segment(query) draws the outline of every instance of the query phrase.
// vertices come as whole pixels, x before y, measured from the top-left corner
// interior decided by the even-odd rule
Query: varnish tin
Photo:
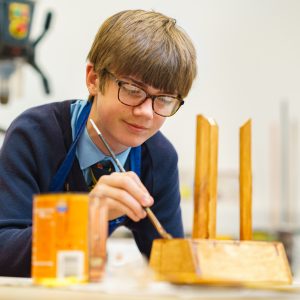
[[[47,284],[54,285],[92,281],[99,281],[103,275],[106,255],[107,221],[107,215],[106,206],[97,201],[91,201],[88,194],[72,193],[57,193],[55,194],[45,194],[35,195],[33,199],[33,221],[32,244],[32,276],[35,283]]]

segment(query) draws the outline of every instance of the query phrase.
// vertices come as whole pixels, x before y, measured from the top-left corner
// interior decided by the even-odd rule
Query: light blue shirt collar
[[[76,155],[79,162],[80,167],[86,177],[85,171],[92,165],[101,160],[106,158],[111,160],[114,165],[116,170],[118,170],[117,166],[111,157],[105,156],[99,148],[94,144],[89,135],[86,128],[85,128],[80,138],[79,139],[76,151]],[[82,109],[87,102],[83,100],[79,100],[71,104],[71,123],[73,138],[74,140],[75,130],[75,125],[78,118]],[[116,155],[122,166],[124,166],[129,154],[131,148],[128,149],[121,153]]]
[[[102,151],[98,149],[98,147],[94,144],[89,135],[86,128],[85,128],[83,133],[78,142],[77,149],[77,155],[79,163],[81,170],[83,170],[100,161],[104,159],[108,159],[112,161],[114,165],[116,170],[118,170],[118,167],[110,156],[106,156]],[[129,154],[131,148],[128,148],[128,149],[121,153],[117,155],[116,155],[122,166],[124,166],[125,163]]]

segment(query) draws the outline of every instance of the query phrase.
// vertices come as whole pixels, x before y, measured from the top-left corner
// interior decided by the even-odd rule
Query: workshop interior
[[[158,11],[174,17],[177,24],[187,31],[196,46],[198,74],[190,92],[177,114],[166,120],[161,130],[177,150],[183,225],[185,238],[181,239],[170,239],[162,232],[161,239],[155,240],[149,263],[143,259],[134,243],[132,233],[124,227],[118,228],[106,241],[106,250],[94,240],[97,252],[93,258],[98,264],[93,275],[100,287],[79,285],[83,282],[71,276],[65,281],[55,275],[43,276],[42,262],[34,267],[33,281],[23,283],[31,290],[29,298],[38,292],[31,286],[43,286],[44,295],[57,287],[61,294],[57,299],[64,297],[62,287],[78,285],[78,292],[87,293],[87,300],[95,292],[118,295],[108,281],[114,282],[127,297],[140,295],[151,296],[150,287],[158,299],[168,296],[204,298],[210,294],[221,300],[230,290],[221,291],[220,287],[230,286],[239,299],[243,298],[242,286],[253,290],[248,295],[269,299],[273,294],[259,294],[259,280],[265,284],[263,291],[287,292],[290,298],[300,293],[300,176],[300,100],[299,78],[300,62],[300,1],[270,0],[233,0],[167,1],[145,0],[140,3],[128,0],[114,1],[91,0],[74,2],[66,0],[0,0],[0,149],[7,130],[14,119],[28,108],[66,99],[88,99],[89,95],[85,83],[87,53],[100,24],[112,14],[127,9],[141,9]],[[0,278],[0,290],[9,293],[9,286],[14,287],[13,279]],[[57,202],[53,195],[37,198],[35,209],[41,211],[44,199]],[[44,240],[38,236],[34,241],[34,251],[46,250]],[[166,286],[152,286],[153,271],[157,273],[156,280],[174,285],[174,289]],[[45,226],[41,216],[33,212],[36,222]],[[249,268],[248,276],[242,276],[243,268]],[[202,204],[204,192],[210,203]],[[87,201],[84,197],[76,195],[76,201]],[[205,220],[201,219],[203,210],[208,211]],[[183,288],[186,284],[190,289],[185,296]],[[50,237],[54,234],[49,227],[47,233]],[[295,288],[292,294],[285,285]],[[233,264],[242,260],[242,267]],[[80,216],[83,225],[88,221]],[[126,288],[132,284],[134,292]],[[48,245],[52,252],[56,246]],[[210,290],[200,290],[208,285]],[[84,211],[89,207],[81,206]],[[16,288],[22,288],[19,282]]]

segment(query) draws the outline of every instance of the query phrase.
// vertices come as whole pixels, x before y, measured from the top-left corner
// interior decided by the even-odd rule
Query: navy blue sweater
[[[14,120],[8,130],[0,152],[0,276],[14,276],[29,277],[31,272],[31,245],[32,223],[32,198],[33,194],[45,193],[49,191],[50,182],[64,158],[72,142],[72,135],[70,121],[70,105],[73,101],[63,101],[40,106],[27,110]],[[183,237],[183,231],[180,206],[180,200],[177,163],[177,155],[172,145],[159,131],[142,145],[142,159],[141,180],[155,200],[154,204],[151,208],[167,231],[175,237]],[[132,231],[137,245],[141,253],[149,257],[153,239],[160,237],[147,217],[139,222],[134,222],[127,218],[124,225]],[[76,158],[67,180],[70,191],[87,192],[87,186]],[[124,166],[129,166],[128,161]]]

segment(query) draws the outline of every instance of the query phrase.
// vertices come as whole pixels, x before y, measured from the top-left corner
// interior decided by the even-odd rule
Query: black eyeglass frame
[[[174,115],[184,103],[184,100],[178,97],[174,97],[169,95],[163,94],[156,95],[152,95],[147,92],[142,88],[141,87],[129,82],[117,79],[114,74],[111,73],[106,70],[106,71],[114,80],[118,85],[118,100],[123,104],[127,106],[133,107],[137,107],[144,103],[149,97],[152,101],[152,109],[154,113],[163,117],[170,117]],[[123,102],[122,101],[120,98],[120,91],[123,84],[126,84],[131,85],[137,88],[138,88],[144,92],[146,96],[145,97],[141,102],[135,105],[131,105]],[[154,109],[154,102],[156,99],[157,98],[162,96],[166,96],[176,100],[179,101],[179,104],[176,110],[170,115],[163,115],[159,113],[157,113]]]

